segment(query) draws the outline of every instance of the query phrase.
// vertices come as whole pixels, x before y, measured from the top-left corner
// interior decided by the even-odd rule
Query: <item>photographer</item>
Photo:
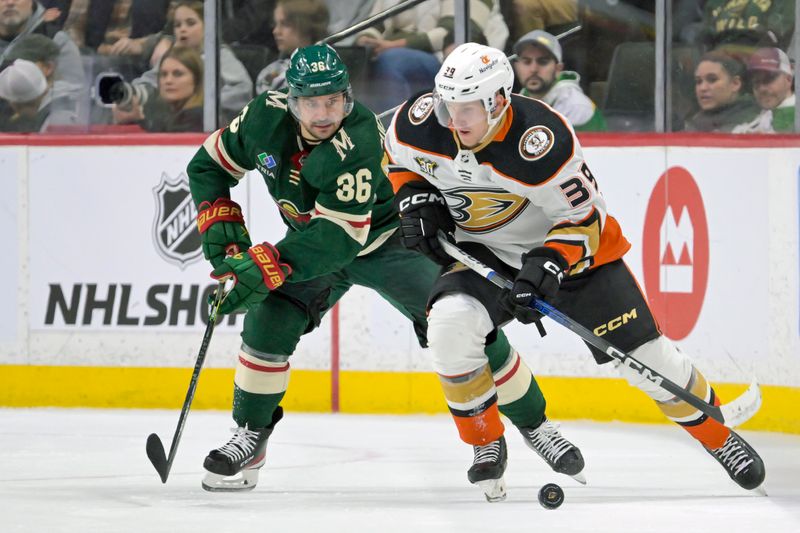
[[[186,132],[203,130],[203,64],[200,55],[192,48],[176,46],[163,55],[158,70],[158,90],[156,95],[146,98],[129,84],[119,81],[108,89],[107,97],[118,102],[113,109],[114,122],[118,124],[136,123],[149,132]]]

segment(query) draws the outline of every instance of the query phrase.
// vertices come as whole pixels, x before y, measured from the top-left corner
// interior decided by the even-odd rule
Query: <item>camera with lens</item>
[[[119,108],[125,110],[130,110],[133,105],[136,98],[141,106],[147,102],[150,93],[144,85],[137,84],[135,85],[128,82],[119,74],[114,72],[103,72],[98,75],[95,81],[94,90],[94,99],[101,105],[105,107],[112,107],[115,105]]]

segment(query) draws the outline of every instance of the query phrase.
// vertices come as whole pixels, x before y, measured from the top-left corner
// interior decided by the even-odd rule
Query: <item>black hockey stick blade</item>
[[[146,446],[146,452],[149,459],[155,468],[161,479],[162,483],[166,483],[170,468],[167,459],[163,445],[157,434],[153,433],[148,436]]]

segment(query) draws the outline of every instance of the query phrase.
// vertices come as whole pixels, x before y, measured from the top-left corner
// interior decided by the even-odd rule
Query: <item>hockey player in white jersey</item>
[[[436,77],[434,92],[411,97],[395,114],[386,137],[390,179],[395,189],[404,244],[447,265],[430,295],[428,336],[435,366],[463,441],[474,446],[474,460],[469,479],[489,492],[501,484],[506,461],[503,427],[496,410],[482,409],[484,399],[495,393],[495,381],[482,379],[487,363],[483,350],[485,338],[514,318],[529,324],[540,317],[528,306],[534,297],[544,299],[590,330],[634,309],[636,318],[605,334],[608,341],[706,401],[719,406],[720,401],[704,375],[661,333],[635,280],[621,257],[631,248],[616,220],[610,214],[572,128],[564,117],[542,102],[511,93],[515,73],[502,51],[469,42],[456,48],[446,59]],[[730,477],[745,490],[760,486],[766,475],[762,459],[738,434],[624,366],[616,368],[632,384],[651,396],[665,415],[689,432],[724,468]],[[438,229],[451,234],[464,250],[515,282],[511,291],[503,291],[447,256],[437,240]],[[598,364],[612,361],[607,355],[588,346]]]

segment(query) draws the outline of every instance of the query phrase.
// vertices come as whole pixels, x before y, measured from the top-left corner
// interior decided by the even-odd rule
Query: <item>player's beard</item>
[[[324,141],[333,136],[337,129],[337,124],[333,121],[320,121],[316,122],[312,122],[308,128],[304,124],[302,129],[305,137],[311,137],[307,140],[316,141]],[[332,126],[326,130],[330,133],[322,135],[315,133],[314,127],[318,127],[320,126]]]

